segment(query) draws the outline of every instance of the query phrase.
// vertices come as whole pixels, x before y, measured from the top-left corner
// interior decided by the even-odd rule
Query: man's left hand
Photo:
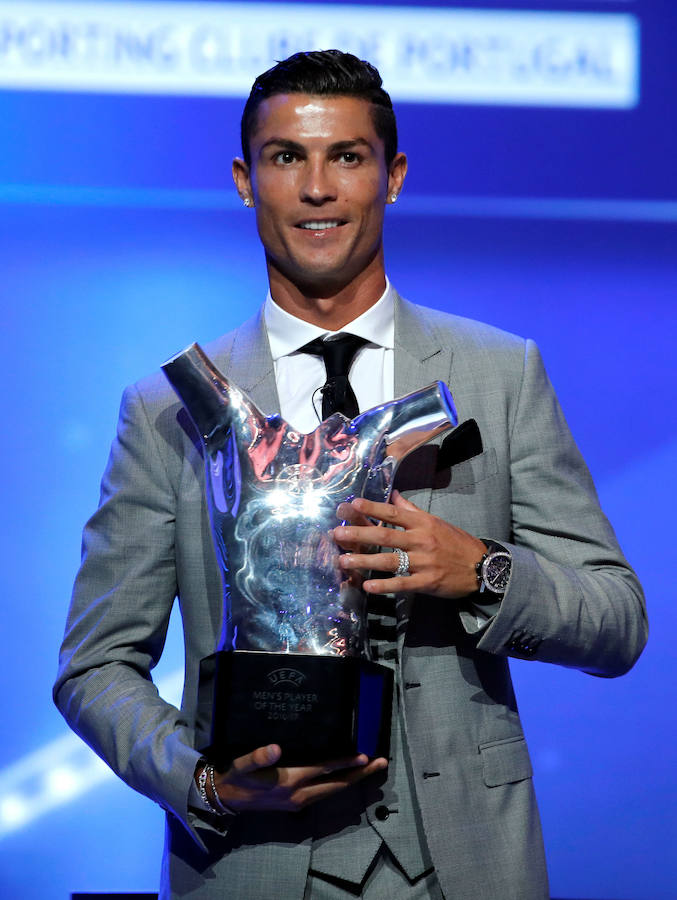
[[[391,503],[378,503],[359,498],[339,506],[338,516],[349,523],[335,528],[333,534],[337,545],[347,551],[338,558],[342,569],[348,574],[357,573],[364,574],[371,570],[396,572],[399,564],[399,554],[392,552],[364,553],[366,547],[398,548],[408,553],[410,574],[383,579],[369,579],[363,582],[363,589],[369,593],[417,592],[453,599],[464,597],[477,590],[476,565],[487,549],[481,540],[433,515],[422,510],[395,491]],[[383,523],[377,525],[369,519]]]

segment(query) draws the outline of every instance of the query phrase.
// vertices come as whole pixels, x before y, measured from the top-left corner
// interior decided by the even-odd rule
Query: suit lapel
[[[442,345],[439,334],[425,317],[425,311],[417,307],[395,294],[395,397],[399,396],[424,387],[437,380],[448,381],[450,372],[452,355],[450,348]]]
[[[426,315],[424,310],[395,295],[395,396],[398,397],[424,387],[439,380],[449,384],[452,359],[451,347],[443,345],[440,335]],[[396,480],[420,508],[428,510],[430,506],[437,459],[436,452],[429,444],[412,453],[402,464],[400,475]],[[438,447],[444,435],[432,442]]]
[[[225,375],[248,395],[265,415],[269,415],[280,412],[280,405],[274,373],[274,368],[263,316],[262,308],[256,316],[246,322],[236,330],[230,353],[225,362]]]

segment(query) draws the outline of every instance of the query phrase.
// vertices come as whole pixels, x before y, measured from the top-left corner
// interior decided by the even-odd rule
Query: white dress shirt
[[[323,358],[298,351],[302,346],[319,337],[348,333],[366,339],[369,343],[358,350],[349,373],[349,381],[354,391],[361,411],[394,399],[394,300],[392,287],[386,278],[386,288],[380,299],[364,313],[337,332],[332,332],[295,317],[278,306],[269,293],[264,306],[264,317],[273,361],[282,418],[303,434],[312,432],[321,420],[322,398],[319,389],[327,382]]]

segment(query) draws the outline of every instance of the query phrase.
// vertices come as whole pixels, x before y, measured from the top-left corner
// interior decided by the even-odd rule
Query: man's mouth
[[[302,229],[314,231],[320,231],[333,229],[346,223],[342,220],[313,220],[311,221],[301,222],[296,226]]]

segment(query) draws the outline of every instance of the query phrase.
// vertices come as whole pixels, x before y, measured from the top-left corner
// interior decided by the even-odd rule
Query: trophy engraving
[[[321,422],[311,434],[301,434],[278,415],[265,416],[247,396],[219,372],[196,343],[161,367],[199,433],[204,453],[207,497],[215,549],[222,576],[224,599],[222,627],[216,653],[202,662],[201,707],[210,722],[203,723],[212,756],[224,760],[274,740],[282,746],[284,762],[306,762],[360,751],[374,755],[386,745],[391,671],[370,661],[365,594],[344,575],[337,562],[341,551],[331,538],[339,503],[361,497],[385,503],[389,498],[397,465],[410,452],[458,423],[449,389],[441,382],[359,414],[351,422],[338,412]]]

